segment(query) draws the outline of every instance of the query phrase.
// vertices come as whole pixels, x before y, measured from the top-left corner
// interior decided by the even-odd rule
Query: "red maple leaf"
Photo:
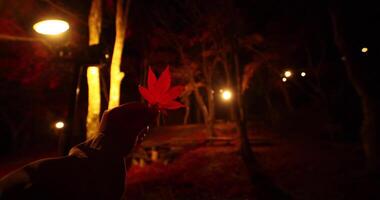
[[[157,106],[159,110],[172,109],[177,109],[185,106],[184,105],[174,100],[183,92],[183,86],[175,86],[170,89],[171,79],[171,75],[168,66],[163,72],[158,79],[153,72],[151,68],[149,68],[148,75],[148,88],[145,88],[139,85],[139,91],[142,96],[148,101],[149,105],[153,106]]]

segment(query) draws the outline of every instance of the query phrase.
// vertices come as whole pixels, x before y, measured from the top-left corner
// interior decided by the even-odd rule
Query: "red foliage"
[[[185,106],[174,100],[183,92],[183,86],[177,86],[170,88],[171,81],[171,77],[169,67],[167,67],[158,79],[153,72],[151,68],[149,68],[148,77],[148,89],[141,86],[139,88],[141,95],[147,100],[149,104],[153,106],[157,106],[159,110],[170,109],[177,109]]]

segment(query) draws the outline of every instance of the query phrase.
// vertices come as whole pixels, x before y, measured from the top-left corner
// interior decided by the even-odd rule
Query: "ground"
[[[199,125],[168,127],[160,128],[153,131],[143,144],[145,151],[141,150],[137,151],[128,172],[125,199],[258,199],[254,191],[261,182],[252,184],[247,170],[238,152],[238,140],[232,124],[220,124],[215,128],[220,136],[228,140],[216,141],[207,141],[207,135],[203,128]],[[366,175],[365,170],[365,163],[360,144],[313,137],[307,134],[299,135],[287,134],[266,129],[250,129],[250,138],[254,153],[264,173],[270,180],[271,184],[290,195],[294,199],[305,199],[309,200],[326,199],[380,199],[376,191],[379,181]],[[31,160],[41,157],[38,153],[18,159],[2,158],[0,168],[0,176],[17,167]],[[151,162],[151,151],[152,147],[159,152],[159,160]]]

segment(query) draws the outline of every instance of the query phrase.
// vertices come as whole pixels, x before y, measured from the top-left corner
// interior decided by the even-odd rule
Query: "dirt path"
[[[166,127],[154,130],[143,144],[147,159],[151,156],[149,151],[154,147],[160,151],[159,161],[151,163],[145,162],[143,168],[138,158],[128,172],[126,194],[127,199],[223,199],[258,199],[258,193],[263,184],[260,180],[252,184],[246,167],[239,154],[237,141],[228,142],[204,143],[208,137],[202,126],[198,125]],[[324,140],[309,137],[307,133],[290,137],[282,133],[275,133],[265,130],[253,130],[250,135],[254,155],[263,171],[273,185],[290,195],[294,199],[316,200],[365,199],[380,199],[377,189],[380,185],[380,180],[367,175],[364,166],[365,161],[359,144]],[[33,160],[54,155],[51,153],[39,152],[12,157],[0,159],[0,176]],[[223,137],[236,138],[233,127],[229,124],[216,126],[218,134]],[[268,199],[269,195],[260,199]]]

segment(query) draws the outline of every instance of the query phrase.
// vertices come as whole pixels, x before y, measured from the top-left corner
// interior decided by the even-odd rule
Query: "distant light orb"
[[[52,20],[45,20],[38,22],[37,23],[33,25],[33,29],[38,33],[45,35],[57,35],[65,32],[70,28],[69,24],[65,21],[56,19]]]
[[[223,93],[223,89],[220,89],[219,92],[222,93]]]
[[[60,121],[55,123],[55,128],[60,129],[64,128],[64,124],[65,126],[64,122]]]
[[[232,98],[232,94],[231,91],[227,90],[224,90],[222,93],[222,99],[226,101],[230,100]]]
[[[287,80],[287,78],[283,77],[282,80],[282,82],[286,82]]]
[[[368,48],[367,47],[363,47],[361,50],[362,53],[367,53],[368,52]]]
[[[288,70],[284,72],[284,76],[287,78],[288,78],[292,76],[292,72],[289,70]]]
[[[301,72],[301,76],[304,77],[306,76],[306,72]]]

